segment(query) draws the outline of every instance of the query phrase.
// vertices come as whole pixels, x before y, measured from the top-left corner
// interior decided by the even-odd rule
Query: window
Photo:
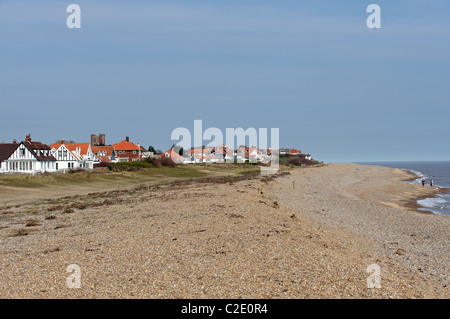
[[[133,151],[133,154],[136,154],[136,151]]]
[[[25,149],[23,148],[19,150],[20,157],[21,156],[25,156]]]

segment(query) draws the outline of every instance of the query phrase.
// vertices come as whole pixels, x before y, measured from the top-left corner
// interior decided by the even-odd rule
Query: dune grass
[[[209,164],[179,165],[175,167],[156,167],[149,163],[145,162],[131,162],[127,163],[117,163],[112,170],[108,169],[87,171],[84,170],[53,173],[36,174],[34,175],[16,174],[0,175],[0,186],[4,186],[18,188],[38,188],[46,186],[64,186],[90,184],[94,183],[99,185],[104,184],[110,185],[115,184],[123,186],[148,182],[153,182],[171,180],[181,178],[196,178],[226,175],[236,175],[259,171],[259,167],[249,164]]]

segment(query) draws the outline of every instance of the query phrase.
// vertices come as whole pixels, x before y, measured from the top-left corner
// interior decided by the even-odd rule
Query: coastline
[[[428,185],[423,186],[414,184],[410,184],[406,182],[411,182],[416,180],[421,177],[406,169],[403,169],[403,171],[411,176],[409,178],[405,178],[404,182],[415,187],[421,193],[415,196],[410,199],[404,204],[404,208],[408,210],[413,210],[420,213],[429,214],[437,214],[425,207],[426,206],[421,206],[418,201],[428,198],[435,198],[439,194],[450,194],[450,188],[442,187],[435,186],[431,187]]]
[[[413,210],[419,213],[430,214],[437,214],[429,210],[425,206],[421,206],[417,201],[429,198],[433,198],[437,196],[435,195],[442,194],[450,194],[450,188],[440,187],[435,186],[431,187],[429,185],[421,186],[422,185],[409,184],[406,182],[411,182],[416,180],[421,177],[413,173],[406,169],[402,169],[406,173],[411,175],[411,177],[404,180],[406,184],[414,186],[420,193],[416,196],[412,197],[404,204],[404,208],[408,210]]]
[[[1,298],[254,298],[449,298],[449,268],[448,240],[450,225],[449,216],[418,213],[402,205],[426,192],[402,181],[411,176],[404,171],[383,167],[348,164],[331,164],[323,167],[296,168],[276,178],[263,177],[240,180],[226,180],[222,183],[211,181],[171,187],[138,188],[63,199],[58,203],[15,207],[1,213],[0,228],[2,280],[0,284]],[[69,264],[79,264],[83,275],[81,289],[66,289],[66,269]],[[374,264],[381,268],[381,289],[367,289],[367,267]]]

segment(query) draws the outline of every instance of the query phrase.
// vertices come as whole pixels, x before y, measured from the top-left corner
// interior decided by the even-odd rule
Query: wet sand
[[[290,174],[276,178],[260,177],[248,180],[220,183],[193,183],[188,185],[139,189],[62,199],[60,207],[56,203],[23,206],[1,211],[0,220],[0,297],[5,298],[448,298],[449,243],[450,233],[449,216],[419,213],[411,205],[418,197],[431,195],[435,189],[407,184],[402,181],[412,177],[409,173],[391,168],[350,164],[331,164],[323,167],[292,169]],[[81,270],[81,289],[67,288],[67,266],[77,264]],[[368,266],[376,264],[380,270],[380,288],[367,288]]]

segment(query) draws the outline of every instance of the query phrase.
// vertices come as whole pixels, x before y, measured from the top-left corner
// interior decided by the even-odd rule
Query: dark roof
[[[26,147],[27,147],[30,152],[36,157],[38,161],[57,161],[55,157],[50,153],[51,149],[49,145],[43,144],[40,142],[23,141],[22,144]],[[35,151],[36,150],[48,150],[49,155],[47,156],[42,155],[38,155]]]
[[[0,161],[3,161],[9,158],[11,155],[17,148],[19,144],[17,143],[2,143],[4,144],[0,144]]]

